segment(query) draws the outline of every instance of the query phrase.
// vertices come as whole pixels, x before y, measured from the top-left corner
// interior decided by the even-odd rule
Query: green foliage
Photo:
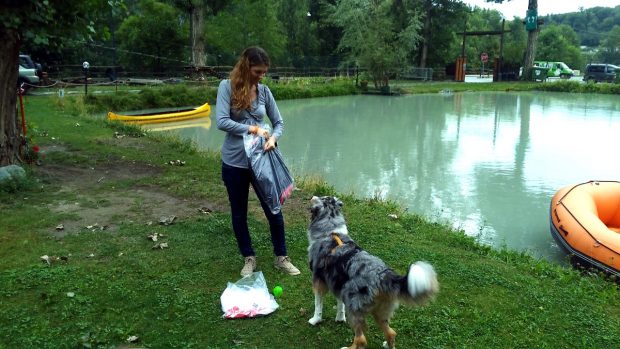
[[[160,88],[145,89],[139,93],[122,93],[90,94],[85,97],[81,96],[61,99],[56,99],[56,105],[61,109],[73,115],[85,115],[89,113],[98,113],[111,111],[120,112],[157,108],[168,108],[197,106],[209,102],[214,108],[218,89],[214,87],[190,87],[183,85],[177,85]],[[342,78],[326,79],[327,78],[299,78],[283,81],[279,83],[268,80],[264,81],[270,88],[277,100],[285,99],[321,97],[356,94],[357,92],[353,80]]]
[[[106,7],[106,1],[102,0],[70,1],[58,0],[47,0],[43,1],[11,1],[0,6],[0,34],[6,29],[15,30],[20,33],[23,40],[38,45],[47,44],[59,41],[52,39],[58,36],[80,36],[88,38],[95,35],[94,22],[98,10]]]
[[[556,25],[544,26],[538,38],[536,60],[543,61],[561,61],[565,63],[573,69],[582,70],[585,65],[579,47],[579,41],[575,32],[569,26],[565,25],[558,26]]]
[[[285,31],[288,35],[289,40],[286,40],[286,55],[282,55],[277,65],[284,66],[292,66],[296,67],[315,66],[314,57],[319,45],[317,34],[317,24],[313,20],[313,15],[310,11],[310,0],[300,0],[296,1],[281,1],[278,8],[278,18],[283,25]],[[314,12],[314,17],[318,14]]]
[[[467,9],[464,3],[451,0],[441,0],[439,1],[408,1],[403,3],[412,3],[417,7],[415,11],[419,11],[424,17],[422,21],[424,24],[421,30],[421,34],[424,38],[419,47],[411,52],[415,57],[413,61],[414,66],[422,66],[421,58],[422,54],[422,45],[426,44],[427,46],[425,66],[438,67],[444,68],[445,64],[454,62],[461,52],[461,46],[460,37],[454,34],[463,30],[463,20],[466,16],[469,22],[474,16],[483,17],[486,12],[482,12],[478,9],[470,13]],[[399,11],[402,17],[399,21],[404,25],[411,15],[406,11]],[[483,52],[480,47],[472,51],[476,54]]]
[[[0,194],[14,194],[18,193],[25,194],[32,194],[38,192],[37,187],[38,182],[36,178],[32,176],[31,172],[27,170],[26,176],[22,177],[17,177],[13,176],[0,182]],[[10,203],[9,202],[4,202],[10,198],[5,195],[0,195],[0,202]]]
[[[215,87],[190,87],[183,85],[177,85],[158,88],[145,89],[138,93],[127,93],[89,94],[85,99],[89,109],[92,112],[104,112],[113,111],[117,112],[155,108],[187,107],[194,106],[198,106],[208,102],[212,105],[215,105],[217,90]]]
[[[139,13],[129,16],[122,24],[116,33],[120,47],[119,58],[127,69],[143,72],[162,72],[174,67],[188,65],[186,44],[188,35],[188,24],[179,20],[179,12],[173,6],[154,0],[139,0]]]
[[[613,7],[595,7],[581,10],[577,12],[551,15],[545,19],[548,24],[565,24],[571,26],[574,31],[578,34],[579,40],[579,45],[591,47],[598,47],[608,36],[613,27],[618,24],[618,20],[620,17],[620,5]]]
[[[606,63],[610,63],[620,65],[620,25],[616,25],[602,41],[598,51],[596,55],[597,61]]]
[[[468,61],[468,67],[474,68],[481,66],[480,54],[486,52],[489,57],[489,63],[486,64],[487,68],[495,57],[499,57],[500,40],[500,36],[492,35],[485,35],[483,36],[471,36],[467,37],[465,50]],[[467,31],[497,31],[501,30],[501,16],[499,12],[492,10],[485,10],[477,9],[472,12],[467,14]],[[504,49],[511,45],[504,42]],[[509,36],[506,34],[506,40],[509,41]],[[457,29],[461,32],[463,27]],[[458,39],[462,40],[462,36]]]
[[[527,44],[527,33],[521,20],[507,21],[507,28],[511,32],[506,34],[504,46],[504,64],[519,67],[523,64],[523,53],[525,52]]]
[[[593,83],[583,83],[576,81],[558,81],[554,82],[550,82],[542,84],[538,84],[535,89],[543,91],[568,92],[579,93],[590,93],[613,94],[620,94],[620,84],[616,83],[601,83],[597,84]]]
[[[343,35],[338,48],[348,53],[346,55],[350,62],[358,63],[360,67],[365,68],[373,78],[376,87],[388,86],[388,82],[391,76],[409,65],[406,58],[421,38],[419,34],[421,23],[419,18],[413,11],[409,12],[410,17],[404,28],[397,28],[396,22],[391,9],[392,2],[384,0],[380,1],[366,0],[342,0],[337,3],[330,19],[337,25],[343,28]]]
[[[205,23],[208,41],[217,51],[222,53],[220,58],[216,56],[209,57],[209,64],[216,65],[233,65],[243,50],[249,46],[259,45],[267,51],[274,62],[286,62],[285,51],[287,37],[282,24],[277,18],[275,2],[232,0],[227,7]]]
[[[344,95],[348,95],[357,93],[354,83],[348,79],[335,79],[328,81],[324,78],[301,78],[289,81],[284,84],[280,83],[276,84],[269,84],[269,86],[276,99],[281,100],[285,99],[304,98],[323,97]]]

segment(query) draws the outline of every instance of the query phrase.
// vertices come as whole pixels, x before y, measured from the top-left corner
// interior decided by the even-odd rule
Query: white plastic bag
[[[269,314],[275,311],[279,306],[272,295],[269,293],[263,273],[258,271],[233,283],[229,282],[221,297],[221,306],[224,313],[223,317],[228,319],[254,317]]]

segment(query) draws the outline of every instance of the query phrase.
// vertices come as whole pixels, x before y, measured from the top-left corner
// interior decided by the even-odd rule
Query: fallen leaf
[[[48,255],[44,255],[40,257],[41,260],[45,262],[49,265],[51,265],[51,260],[49,256]]]
[[[159,238],[163,238],[164,236],[163,234],[155,233],[150,235],[149,235],[146,237],[155,242],[158,241]]]
[[[56,226],[56,230],[60,231],[63,230],[64,230],[64,225],[62,224],[60,224]]]
[[[162,242],[163,243],[159,243],[153,246],[152,249],[161,249],[168,248],[168,243]]]
[[[173,215],[174,216],[165,217],[161,217],[159,221],[159,224],[165,225],[169,225],[173,224],[177,217]]]
[[[168,161],[169,166],[170,165],[177,166],[184,166],[186,163],[187,162],[183,161],[176,159],[178,160],[172,160]]]
[[[212,213],[212,210],[210,208],[206,207],[202,207],[198,209],[198,211],[204,214],[208,214]]]
[[[139,337],[134,335],[130,336],[127,339],[127,341],[132,343],[138,341]]]

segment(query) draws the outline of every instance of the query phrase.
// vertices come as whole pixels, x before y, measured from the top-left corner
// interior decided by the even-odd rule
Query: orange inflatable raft
[[[620,276],[620,181],[591,181],[584,183],[568,186],[559,190],[554,196],[551,202],[550,213],[550,224],[551,234],[562,248],[585,264],[593,266],[613,275]]]

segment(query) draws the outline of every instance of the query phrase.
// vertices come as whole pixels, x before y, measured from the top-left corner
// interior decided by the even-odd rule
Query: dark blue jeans
[[[255,255],[252,244],[247,222],[249,188],[250,182],[254,187],[254,180],[252,174],[251,169],[246,169],[234,167],[222,163],[222,178],[227,189],[231,209],[232,221],[232,225],[240,252],[245,257]],[[285,240],[284,219],[282,213],[272,214],[256,190],[257,195],[269,223],[274,254],[277,256],[287,256]]]

